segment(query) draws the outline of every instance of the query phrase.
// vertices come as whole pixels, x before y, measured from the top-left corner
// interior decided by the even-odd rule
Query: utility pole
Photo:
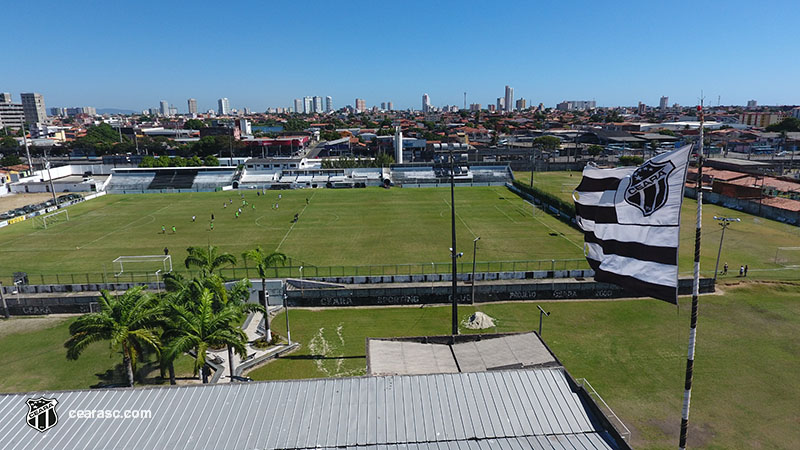
[[[454,160],[452,146],[450,148],[450,170],[451,192],[451,229],[452,245],[451,249],[452,273],[452,336],[459,335],[458,324],[457,286],[457,269],[456,265],[457,257],[455,217],[454,190]]]
[[[58,203],[53,184],[52,177],[50,169],[50,163],[48,159],[47,158],[47,152],[45,149],[44,152],[45,166],[47,170],[50,188],[55,206],[58,206]]]
[[[474,304],[475,300],[475,282],[476,260],[476,255],[477,243],[480,239],[480,235],[473,240],[474,247],[473,248],[473,264],[471,282],[472,286],[471,287],[471,303]]]
[[[725,231],[731,222],[739,222],[742,220],[738,218],[722,217],[714,216],[714,219],[720,222],[719,224],[722,228],[722,230],[718,252],[715,267],[714,282],[716,283],[721,252]]]
[[[27,133],[25,128],[25,124],[23,121],[22,127],[22,131],[24,143],[25,148],[29,167],[30,172],[32,173],[34,169],[27,138]]]
[[[544,311],[541,307],[542,306],[537,305],[537,309],[538,308],[540,312],[539,325],[539,336],[541,339],[542,332],[542,328],[543,316],[548,316],[549,318],[550,312],[549,312]]]

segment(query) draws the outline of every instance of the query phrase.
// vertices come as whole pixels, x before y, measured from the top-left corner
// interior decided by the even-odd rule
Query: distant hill
[[[103,114],[124,114],[128,115],[138,113],[137,111],[127,109],[113,108],[97,108],[97,113],[102,115]]]

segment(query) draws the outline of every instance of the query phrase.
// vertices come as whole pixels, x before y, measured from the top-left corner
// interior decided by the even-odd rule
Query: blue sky
[[[797,36],[800,1],[625,2],[571,1],[484,2],[411,1],[397,2],[234,2],[204,1],[182,2],[165,0],[158,2],[5,2],[0,36],[4,44],[0,66],[0,92],[11,92],[17,102],[21,91],[44,93],[46,106],[88,106],[139,109],[157,106],[163,98],[184,111],[187,97],[197,98],[201,109],[215,108],[218,97],[229,97],[232,107],[263,110],[271,106],[290,106],[294,98],[310,95],[333,96],[335,108],[354,103],[355,97],[364,98],[369,106],[392,100],[396,108],[420,107],[422,93],[429,93],[433,105],[462,104],[465,90],[468,103],[492,104],[507,84],[515,87],[515,96],[552,106],[562,100],[595,99],[599,105],[658,104],[660,95],[669,95],[670,103],[695,104],[702,88],[709,104],[742,104],[753,98],[761,104],[800,104],[800,40]]]

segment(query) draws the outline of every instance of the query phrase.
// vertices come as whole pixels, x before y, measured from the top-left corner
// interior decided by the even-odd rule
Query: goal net
[[[172,271],[172,261],[170,255],[143,255],[141,256],[120,256],[113,260],[115,270],[119,271],[114,273],[116,277],[120,277],[124,273],[133,276],[137,274],[141,275],[158,273],[165,274]]]
[[[785,267],[794,268],[800,268],[800,247],[778,247],[776,251],[775,259],[775,263],[781,265]]]
[[[67,209],[62,209],[51,213],[38,216],[35,217],[35,224],[40,228],[46,229],[49,227],[59,223],[69,221],[69,215]]]

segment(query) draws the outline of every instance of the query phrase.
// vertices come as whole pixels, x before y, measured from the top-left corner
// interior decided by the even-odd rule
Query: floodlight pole
[[[715,216],[714,215],[714,219],[720,222],[719,224],[722,228],[722,230],[718,252],[715,267],[714,279],[714,283],[716,283],[718,272],[719,263],[720,259],[724,236],[726,228],[730,225],[731,222],[739,222],[742,220],[738,218],[721,217]]]
[[[456,238],[455,215],[454,192],[454,164],[452,148],[450,146],[450,167],[451,201],[451,227],[452,245],[451,250],[452,272],[452,336],[459,335],[458,324],[457,286],[457,270],[456,265],[457,255]]]
[[[474,304],[475,300],[475,282],[476,260],[476,255],[477,243],[480,239],[480,235],[473,240],[474,247],[473,245],[473,264],[471,282],[472,286],[471,287],[471,303]]]
[[[22,129],[23,139],[27,157],[29,167],[30,175],[32,175],[34,168],[30,152],[29,144],[27,138],[27,134],[24,121],[23,121],[22,125]]]
[[[538,308],[540,312],[539,323],[539,335],[541,338],[542,332],[542,328],[543,316],[548,316],[549,318],[550,312],[549,312],[544,311],[541,307],[542,306],[537,305],[537,309]]]

